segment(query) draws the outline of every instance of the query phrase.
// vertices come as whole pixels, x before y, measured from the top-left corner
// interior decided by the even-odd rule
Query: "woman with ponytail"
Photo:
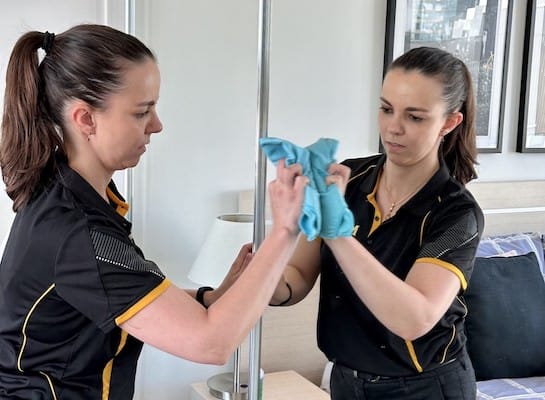
[[[4,182],[16,213],[0,265],[0,399],[20,400],[132,399],[136,366],[143,342],[180,357],[203,363],[224,364],[246,336],[266,307],[284,267],[295,246],[306,177],[302,177],[300,164],[287,167],[279,161],[276,180],[268,184],[274,221],[271,231],[254,256],[250,244],[243,247],[223,283],[216,289],[182,290],[169,281],[153,261],[146,259],[131,237],[131,224],[124,217],[128,207],[112,181],[113,172],[137,165],[153,134],[163,130],[155,108],[159,97],[160,75],[154,55],[143,43],[134,37],[106,26],[96,25],[78,25],[60,34],[29,32],[23,35],[15,45],[8,63],[0,142],[0,165]]]
[[[304,237],[300,240],[273,297],[273,304],[291,305],[305,297],[320,274],[320,305],[318,319],[318,345],[333,364],[331,380],[331,400],[427,399],[474,400],[476,391],[474,371],[465,349],[464,320],[467,310],[462,297],[471,276],[476,251],[483,229],[483,213],[464,185],[477,176],[474,167],[476,162],[475,103],[471,79],[467,67],[461,60],[440,49],[423,47],[410,50],[390,65],[383,81],[378,118],[383,154],[349,160],[330,166],[328,182],[339,186],[354,216],[355,224],[351,237],[326,238],[309,242]]]

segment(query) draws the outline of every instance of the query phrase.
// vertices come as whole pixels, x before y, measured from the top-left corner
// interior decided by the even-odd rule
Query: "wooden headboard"
[[[261,365],[265,372],[272,372],[293,369],[319,386],[327,360],[317,347],[316,334],[316,324],[319,290],[319,281],[302,302],[290,307],[269,307],[265,312],[262,319],[261,354]],[[485,227],[484,236],[522,232],[545,232],[545,181],[518,181],[516,182],[476,182],[468,184],[468,189],[473,193],[485,213]],[[253,190],[239,192],[239,212],[253,214]],[[241,369],[247,371],[248,347],[247,341],[241,348]]]

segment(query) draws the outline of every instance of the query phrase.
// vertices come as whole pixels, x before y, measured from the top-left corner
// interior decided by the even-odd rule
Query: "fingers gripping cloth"
[[[334,139],[322,138],[313,144],[305,148],[300,147],[282,139],[272,137],[260,138],[260,146],[271,162],[276,165],[280,159],[285,159],[286,166],[296,163],[302,164],[303,174],[309,178],[309,183],[306,188],[301,216],[299,220],[299,226],[302,232],[306,235],[308,240],[313,240],[318,236],[330,239],[342,236],[351,236],[354,223],[352,212],[348,208],[344,198],[336,185],[327,185],[325,179],[328,174],[329,165],[335,161],[334,156],[338,146],[338,141]]]

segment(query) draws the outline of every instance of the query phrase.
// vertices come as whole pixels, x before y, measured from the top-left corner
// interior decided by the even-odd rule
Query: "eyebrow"
[[[425,108],[419,107],[409,107],[405,110],[409,111],[424,112],[429,112],[429,110]],[[391,103],[384,98],[380,96],[380,100],[390,106],[392,106]]]
[[[150,101],[146,101],[138,103],[137,106],[152,106],[156,104],[156,102],[152,100]]]

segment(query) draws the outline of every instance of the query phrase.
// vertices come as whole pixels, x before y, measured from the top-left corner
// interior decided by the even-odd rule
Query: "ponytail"
[[[465,83],[466,93],[466,97],[461,106],[459,111],[463,114],[463,121],[451,132],[445,136],[445,140],[441,148],[442,155],[453,176],[461,183],[465,184],[478,177],[474,167],[477,163],[476,132],[476,105],[471,75],[465,64],[460,61]]]
[[[8,196],[13,200],[13,210],[17,211],[29,201],[37,188],[46,185],[51,177],[54,161],[55,150],[62,150],[62,141],[54,124],[48,114],[44,91],[44,87],[38,55],[38,50],[42,45],[46,34],[34,31],[26,34],[17,41],[10,58],[7,69],[0,143],[0,167]]]

